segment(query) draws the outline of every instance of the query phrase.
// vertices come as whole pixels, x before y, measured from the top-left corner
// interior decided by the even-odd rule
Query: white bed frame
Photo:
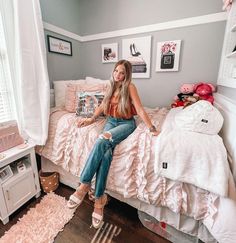
[[[234,101],[220,94],[216,93],[214,96],[215,100],[214,104],[218,109],[220,111],[224,118],[224,124],[220,134],[222,137],[228,153],[228,159],[230,163],[232,173],[233,173],[235,184],[236,182],[236,124],[235,126],[236,118],[236,101]]]

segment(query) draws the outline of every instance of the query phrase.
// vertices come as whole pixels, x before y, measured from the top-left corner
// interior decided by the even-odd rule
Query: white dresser
[[[35,196],[38,197],[40,196],[40,187],[37,166],[35,154],[34,145],[29,143],[28,146],[22,149],[15,147],[1,153],[5,157],[0,160],[0,218],[5,225],[9,220],[9,215],[10,215],[30,199]],[[18,169],[16,165],[22,164],[25,165]]]

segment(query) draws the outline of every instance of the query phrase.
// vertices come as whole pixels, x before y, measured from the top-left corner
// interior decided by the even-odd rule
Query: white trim
[[[217,13],[205,15],[177,20],[160,23],[155,24],[151,25],[140,26],[138,27],[125,29],[114,31],[101,33],[92,35],[80,36],[71,32],[67,31],[63,29],[48,23],[44,22],[44,28],[50,31],[66,36],[79,41],[84,42],[104,39],[117,37],[145,33],[164,30],[178,28],[191,26],[216,22],[223,21],[227,20],[227,13],[225,12],[220,12],[218,13]]]
[[[78,35],[68,31],[64,29],[48,23],[47,22],[43,22],[44,29],[48,30],[52,32],[57,33],[61,35],[66,36],[72,39],[82,42],[82,37]]]
[[[226,20],[227,19],[227,15],[224,11],[219,13],[211,14],[207,15],[189,18],[186,18],[178,20],[171,21],[149,25],[126,29],[108,32],[93,35],[89,35],[82,37],[82,41],[90,41],[102,39],[111,38],[122,36],[138,34],[157,31],[185,27],[195,25],[210,23],[220,21]]]

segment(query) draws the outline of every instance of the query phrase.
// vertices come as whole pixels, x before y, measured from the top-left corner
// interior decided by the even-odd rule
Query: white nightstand
[[[28,146],[22,149],[15,147],[1,153],[5,155],[4,159],[0,159],[0,171],[2,171],[2,180],[0,176],[0,218],[4,224],[8,223],[10,215],[21,206],[35,195],[36,198],[40,196],[40,187],[37,167],[35,154],[34,145],[29,143]],[[23,161],[26,169],[19,171],[16,166],[18,161]],[[3,178],[6,174],[6,178],[9,171],[10,177],[6,179]]]

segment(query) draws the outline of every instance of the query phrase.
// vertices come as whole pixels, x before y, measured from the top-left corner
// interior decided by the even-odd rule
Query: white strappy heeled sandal
[[[95,199],[94,208],[101,209],[102,209],[102,213],[101,215],[94,212],[93,211],[92,218],[92,223],[93,227],[97,229],[101,227],[103,222],[103,211],[104,207],[107,203],[108,199],[106,194],[103,195],[103,196],[97,199]]]
[[[90,188],[86,189],[83,189],[85,190],[79,189],[77,189],[75,193],[74,193],[70,196],[68,201],[67,202],[67,207],[71,209],[75,209],[76,208],[82,203],[85,196],[88,192]]]

